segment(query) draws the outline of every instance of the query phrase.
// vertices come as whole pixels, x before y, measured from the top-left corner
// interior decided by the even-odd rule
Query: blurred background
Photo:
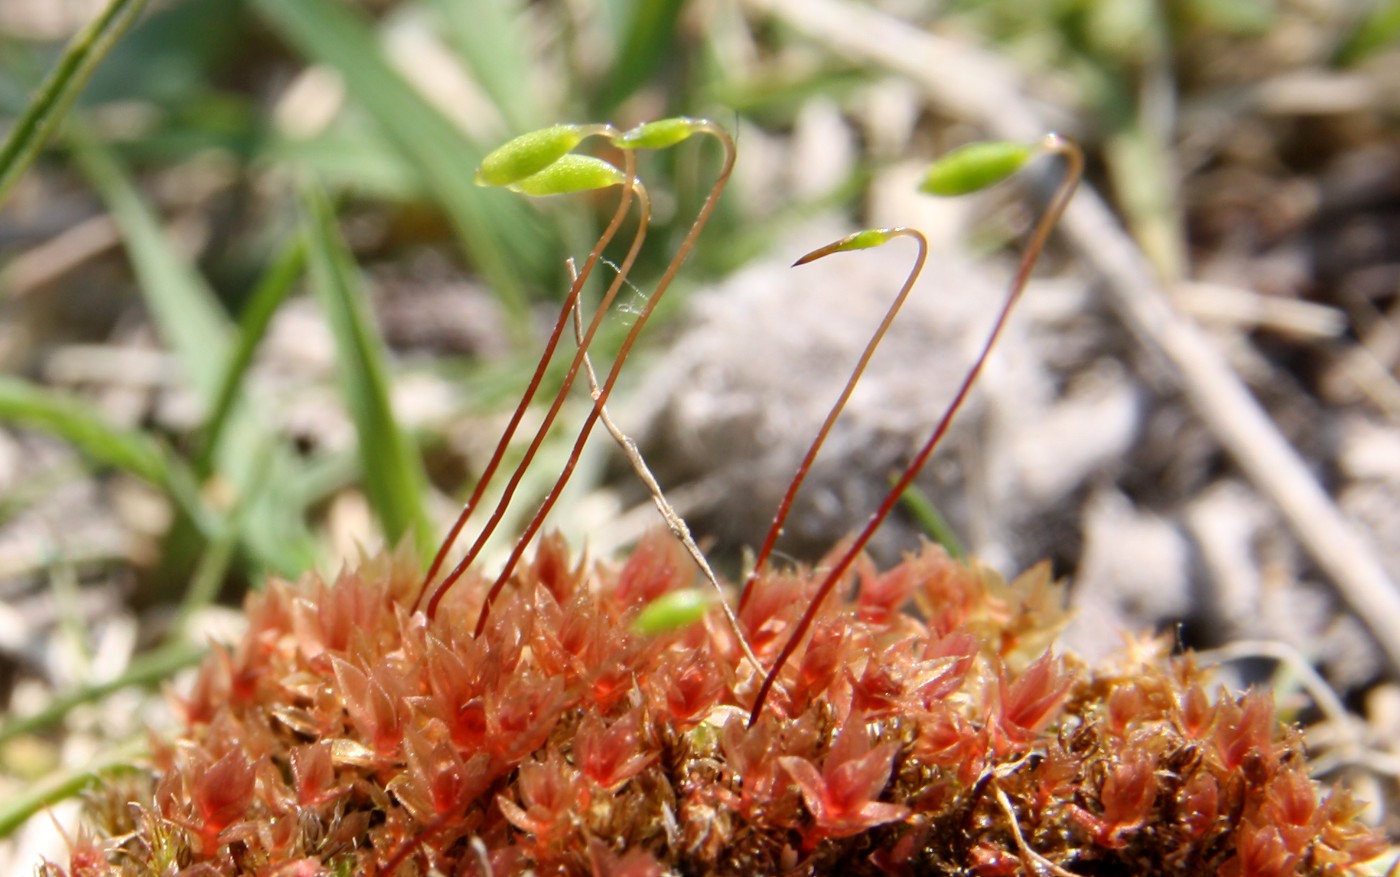
[[[328,574],[390,544],[430,556],[471,490],[534,366],[568,284],[566,259],[584,257],[617,203],[613,193],[533,200],[472,185],[481,156],[514,135],[556,122],[636,123],[681,114],[713,118],[735,135],[739,161],[718,209],[632,356],[610,406],[717,564],[733,576],[760,541],[798,460],[914,258],[908,240],[791,269],[794,259],[862,226],[912,225],[930,236],[930,263],[800,495],[779,555],[812,562],[864,521],[943,411],[991,325],[1030,229],[1063,168],[1042,159],[1012,185],[946,202],[916,192],[929,161],[968,141],[1060,131],[1082,144],[1089,162],[1080,215],[1053,237],[1029,293],[946,443],[873,547],[885,561],[917,546],[938,513],[969,552],[1009,575],[1043,559],[1069,581],[1077,615],[1064,644],[1093,660],[1150,631],[1227,663],[1230,680],[1271,684],[1287,717],[1310,724],[1319,778],[1349,780],[1385,825],[1400,763],[1400,634],[1382,629],[1400,566],[1400,4],[1390,0],[891,0],[861,4],[834,0],[152,0],[98,70],[46,150],[0,206],[0,794],[81,787],[89,761],[171,720],[157,687],[235,625],[241,595],[272,575]],[[721,162],[718,145],[700,137],[639,159],[656,208],[646,246],[596,345],[605,366],[689,228]],[[599,430],[549,524],[595,557],[608,558],[662,522],[622,457]],[[107,5],[89,0],[4,0],[0,5],[0,131],[11,125],[72,37]],[[499,559],[560,470],[589,402],[579,386],[524,480],[491,555]],[[6,871],[28,874],[39,850],[61,857],[62,841],[31,803],[0,813]],[[1324,493],[1290,506],[1286,470],[1249,460],[1280,442]],[[1268,415],[1263,439],[1235,427],[1245,413],[1210,400],[1213,386],[1245,387]],[[522,431],[529,435],[561,380],[567,359],[553,364]],[[634,220],[606,254],[621,261]],[[1317,538],[1335,520],[1348,539]]]

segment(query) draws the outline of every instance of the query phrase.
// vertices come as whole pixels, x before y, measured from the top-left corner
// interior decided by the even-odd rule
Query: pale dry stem
[[[599,418],[605,428],[623,451],[634,471],[645,487],[672,534],[679,540],[716,592],[719,604],[744,655],[760,676],[765,672],[764,667],[753,652],[713,570],[695,541],[686,522],[673,508],[646,463],[635,441],[620,430],[607,412],[606,406],[599,406]],[[601,394],[600,386],[589,356],[586,352],[583,357],[583,366],[590,385],[591,396],[596,403]],[[573,310],[573,322],[576,341],[582,341],[582,323],[581,308],[576,305]],[[567,264],[571,278],[576,269],[571,258]]]
[[[1022,833],[1013,808],[1007,796],[993,778],[992,789],[1009,822],[1009,826],[1022,858],[1022,862],[1030,872],[1047,871],[1057,877],[1081,877],[1056,864],[1029,846]]]

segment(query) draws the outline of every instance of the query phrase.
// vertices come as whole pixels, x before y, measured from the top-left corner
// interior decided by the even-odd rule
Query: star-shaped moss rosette
[[[617,565],[576,560],[558,536],[543,536],[529,561],[523,558],[604,405],[644,313],[601,387],[557,485],[522,535],[503,571],[483,571],[474,561],[511,491],[465,558],[441,578],[451,546],[483,492],[475,492],[425,579],[407,552],[366,559],[334,580],[276,581],[247,600],[248,630],[239,644],[214,650],[180,705],[185,724],[173,740],[153,744],[150,771],[95,793],[92,831],[77,838],[68,867],[45,863],[43,875],[527,875],[1010,874],[1345,875],[1382,848],[1345,792],[1322,793],[1308,777],[1300,732],[1278,723],[1268,694],[1218,692],[1190,658],[1168,659],[1163,643],[1140,642],[1115,664],[1090,669],[1050,648],[1065,619],[1062,596],[1044,564],[1011,581],[929,545],[887,569],[876,569],[861,550],[938,442],[986,357],[1080,171],[1077,149],[1053,136],[1038,145],[976,146],[933,167],[925,188],[949,194],[994,183],[1046,151],[1069,158],[1069,173],[1038,225],[997,325],[953,405],[865,528],[813,567],[773,568],[768,554],[788,511],[784,502],[736,604],[695,590],[692,559],[668,533],[652,533]],[[647,208],[630,149],[669,146],[696,133],[716,134],[727,147],[724,168],[690,233],[647,304],[651,309],[689,251],[733,164],[733,144],[711,122],[678,118],[620,133],[607,126],[564,126],[515,141],[483,163],[482,179],[536,195],[622,185],[619,210],[572,286],[545,354],[485,476],[494,475],[593,267],[633,198]],[[565,384],[509,485],[525,470],[587,354],[588,342],[638,247],[637,241],[585,334]],[[879,228],[847,237],[798,261],[866,248],[918,233]],[[625,168],[570,151],[595,133],[623,149]],[[872,351],[923,263],[923,244],[913,272],[872,341]],[[794,479],[793,493],[820,448],[824,426]],[[827,421],[835,421],[862,367],[858,365]]]

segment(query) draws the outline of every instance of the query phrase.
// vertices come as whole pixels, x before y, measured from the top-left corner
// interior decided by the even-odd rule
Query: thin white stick
[[[752,650],[725,596],[723,588],[704,555],[695,542],[687,524],[669,503],[642,456],[635,442],[618,428],[603,405],[599,410],[599,420],[623,451],[636,474],[642,481],[671,532],[682,544],[716,592],[719,604],[744,655],[761,677],[765,672],[763,666]],[[595,403],[602,393],[589,355],[584,353],[583,364]],[[576,305],[573,314],[576,341],[581,343],[582,335],[581,308]],[[571,276],[575,270],[571,258],[568,263]]]
[[[991,781],[994,794],[1008,819],[1013,836],[1021,855],[1023,865],[1032,870],[1046,869],[1057,877],[1080,877],[1058,865],[1030,847],[1023,835],[1008,797],[993,777]]]

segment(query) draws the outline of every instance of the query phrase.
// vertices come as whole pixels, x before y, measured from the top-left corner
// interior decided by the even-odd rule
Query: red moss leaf
[[[548,846],[555,843],[574,829],[574,823],[587,804],[589,797],[587,787],[577,769],[567,763],[556,749],[551,746],[544,761],[530,761],[520,767],[515,787],[520,798],[520,805],[503,794],[496,799],[502,814],[512,825],[532,836],[536,846]]]
[[[397,754],[402,744],[406,719],[406,713],[399,690],[401,678],[392,666],[381,663],[369,674],[338,657],[331,655],[330,660],[338,684],[340,696],[352,725],[363,743],[371,748],[380,758],[391,759]]]
[[[226,828],[243,818],[253,800],[256,777],[256,765],[240,750],[232,750],[194,777],[191,793],[195,813],[199,821],[197,828],[206,845],[206,853],[219,834]]]
[[[589,714],[582,721],[575,737],[573,753],[575,763],[582,774],[607,791],[616,791],[658,757],[644,739],[641,727],[641,712],[633,709],[607,727],[596,714]]]
[[[1124,737],[1135,719],[1143,712],[1146,702],[1146,697],[1139,686],[1130,683],[1116,687],[1108,695],[1107,706],[1108,730],[1117,737]]]
[[[1192,740],[1201,740],[1208,733],[1216,715],[1216,708],[1211,704],[1208,696],[1199,684],[1193,683],[1178,696],[1177,724],[1184,736]]]
[[[1192,838],[1199,840],[1212,830],[1219,815],[1219,804],[1220,792],[1217,780],[1207,771],[1202,770],[1195,773],[1182,789],[1178,796],[1178,811],[1181,824],[1185,827]]]
[[[1291,877],[1297,873],[1298,857],[1289,852],[1282,836],[1278,829],[1272,826],[1257,826],[1249,822],[1243,822],[1236,834],[1235,855],[1220,868],[1220,877]]]
[[[1004,742],[1014,748],[1023,747],[1031,743],[1039,731],[1053,719],[1055,712],[1063,702],[1073,681],[1073,675],[1065,666],[1062,660],[1047,652],[1027,668],[1015,681],[1008,685],[1003,676],[999,680],[999,694],[995,715],[999,743]]]
[[[491,758],[487,753],[478,750],[467,761],[449,739],[447,730],[440,721],[435,720],[423,729],[409,728],[406,737],[408,755],[406,769],[389,786],[422,823],[436,824],[440,817],[459,814],[474,802],[486,789],[492,779]]]
[[[1103,839],[1103,845],[1113,847],[1122,846],[1124,835],[1142,824],[1150,813],[1158,791],[1158,786],[1155,774],[1156,760],[1152,755],[1136,747],[1130,747],[1110,768],[1101,788],[1100,797],[1103,808],[1102,818],[1110,833]]]
[[[962,687],[979,651],[979,639],[969,631],[957,631],[929,641],[924,650],[925,661],[921,666],[914,686],[926,706],[941,700]]]
[[[1270,761],[1273,753],[1274,709],[1271,693],[1256,688],[1244,695],[1237,704],[1224,703],[1217,706],[1217,722],[1214,737],[1215,748],[1226,771],[1238,770],[1249,756],[1256,754]]]
[[[558,677],[541,677],[529,673],[513,676],[504,690],[490,695],[486,705],[486,720],[489,731],[486,744],[493,753],[507,763],[514,763],[542,747],[569,699],[565,692],[564,681]]]
[[[725,683],[724,677],[706,649],[688,653],[672,652],[667,656],[658,673],[651,678],[648,687],[653,698],[679,727],[687,727],[693,720],[717,701]]]
[[[689,561],[678,542],[666,530],[650,530],[637,545],[623,568],[617,575],[614,594],[617,605],[627,607],[645,605],[665,593],[689,585],[691,580]]]
[[[810,842],[851,836],[876,826],[903,819],[912,811],[906,806],[878,801],[889,781],[894,759],[899,749],[897,743],[887,743],[871,748],[862,715],[854,712],[838,735],[837,740],[820,771],[807,759],[796,756],[782,756],[778,760],[800,788],[804,801],[815,822],[815,829],[808,838]]]
[[[746,721],[736,716],[727,721],[721,732],[720,743],[727,763],[739,783],[741,808],[746,813],[751,813],[764,805],[776,795],[778,765],[773,748],[774,728],[771,720],[762,719],[752,727],[748,727]]]
[[[856,604],[858,618],[868,623],[884,625],[890,622],[909,599],[918,582],[918,575],[923,571],[917,559],[910,559],[883,573],[876,572],[871,564],[862,564],[860,570],[860,581]]]
[[[348,791],[348,787],[336,788],[331,744],[328,740],[317,744],[295,747],[288,753],[297,803],[304,807],[315,807],[333,800]]]
[[[646,850],[633,850],[619,854],[612,851],[598,838],[590,838],[588,849],[588,855],[592,877],[662,877],[669,872]]]

